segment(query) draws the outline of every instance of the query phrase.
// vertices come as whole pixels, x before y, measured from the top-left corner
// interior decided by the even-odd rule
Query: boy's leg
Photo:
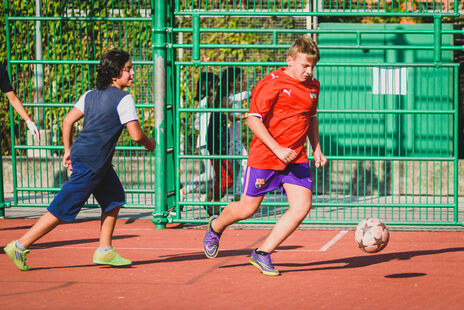
[[[4,250],[13,261],[17,267],[21,270],[26,271],[31,268],[26,264],[26,256],[29,252],[28,247],[33,243],[57,226],[59,223],[61,221],[49,212],[47,212],[17,241],[13,241],[8,244],[4,249]]]
[[[116,223],[118,214],[120,209],[120,207],[116,207],[107,213],[102,213],[101,216],[101,222],[100,231],[99,246],[100,248],[111,247],[112,245],[112,237]]]
[[[116,252],[112,246],[112,237],[116,223],[120,207],[116,207],[106,213],[102,213],[101,217],[101,221],[99,245],[98,249],[94,253],[93,262],[97,264],[109,265],[118,266],[124,266],[132,264],[130,260],[123,258]]]
[[[240,201],[229,203],[220,215],[211,217],[208,226],[203,242],[204,251],[206,256],[209,258],[214,258],[217,256],[219,248],[219,240],[223,230],[228,226],[240,220],[248,218],[255,213],[260,204],[263,199],[263,196],[257,197],[250,197],[243,194]]]
[[[310,210],[312,203],[312,192],[307,188],[288,183],[283,185],[287,194],[289,206],[289,209],[286,211],[275,225],[270,233],[264,242],[257,250],[270,253],[276,249],[299,225],[307,215]]]
[[[73,161],[73,172],[69,181],[65,182],[60,191],[55,197],[47,209],[47,212],[21,237],[16,241],[11,242],[4,250],[21,270],[30,270],[26,263],[26,254],[30,252],[27,248],[58,225],[61,220],[68,221],[73,221],[75,217],[83,205],[90,195],[92,188],[93,173],[80,162]]]
[[[279,220],[273,228],[273,229],[261,246],[253,251],[249,262],[259,269],[264,275],[275,276],[280,275],[280,272],[276,269],[274,267],[271,260],[270,253],[276,249],[298,226],[308,213],[311,206],[312,191],[307,188],[292,184],[284,183],[284,188],[287,194],[289,204],[289,208]]]
[[[125,196],[123,188],[117,175],[113,168],[109,167],[99,185],[94,192],[94,196],[100,205],[102,210],[100,232],[99,245],[98,249],[94,252],[93,263],[100,264],[118,266],[130,265],[132,263],[130,260],[123,258],[116,252],[112,246],[112,238],[118,215],[120,208],[125,202]]]
[[[242,220],[246,219],[253,215],[259,207],[264,197],[264,196],[255,197],[251,197],[246,195],[242,195],[240,201],[233,202],[229,203],[219,216],[212,222],[212,226],[213,230],[219,233],[223,233],[221,232],[230,225]]]
[[[19,243],[26,248],[27,248],[36,241],[42,237],[57,226],[60,222],[60,220],[48,211],[44,214],[43,214],[39,220],[21,237],[18,240]]]

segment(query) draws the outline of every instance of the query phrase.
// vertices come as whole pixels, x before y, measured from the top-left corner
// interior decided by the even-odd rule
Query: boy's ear
[[[292,64],[294,59],[293,58],[293,57],[288,55],[286,58],[287,65],[291,65]]]

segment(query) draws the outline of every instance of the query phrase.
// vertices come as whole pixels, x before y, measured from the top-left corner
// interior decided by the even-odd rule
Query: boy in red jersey
[[[250,262],[264,274],[273,276],[281,274],[272,264],[270,255],[299,225],[308,214],[312,203],[312,178],[304,145],[308,136],[310,141],[314,155],[315,164],[317,168],[324,166],[328,160],[322,153],[319,141],[318,119],[316,115],[320,84],[312,75],[314,68],[320,57],[317,45],[307,35],[296,40],[289,49],[287,59],[287,67],[273,72],[258,82],[252,93],[248,116],[248,126],[255,133],[251,143],[241,200],[237,202],[231,202],[220,215],[211,217],[203,242],[205,255],[209,258],[214,258],[218,255],[220,237],[225,228],[234,223],[252,216],[259,207],[265,194],[280,188],[288,198],[289,208],[281,217],[263,243],[251,253]]]

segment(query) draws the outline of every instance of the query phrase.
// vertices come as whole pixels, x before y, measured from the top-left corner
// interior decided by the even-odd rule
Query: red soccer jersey
[[[316,116],[320,85],[319,81],[314,78],[302,83],[296,80],[285,73],[285,68],[273,72],[258,82],[253,90],[249,110],[249,117],[260,117],[271,135],[281,146],[293,149],[297,154],[295,159],[290,163],[301,163],[308,162],[308,158],[304,149],[304,145],[309,132],[309,125],[312,118]],[[254,168],[278,170],[284,170],[286,166],[264,143],[255,136],[250,145],[250,150],[247,165]]]

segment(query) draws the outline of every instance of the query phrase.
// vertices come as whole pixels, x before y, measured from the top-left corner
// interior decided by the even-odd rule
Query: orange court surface
[[[126,268],[116,268],[92,264],[92,255],[98,243],[99,221],[91,220],[61,225],[32,246],[27,261],[32,270],[26,272],[20,271],[2,250],[0,256],[0,309],[218,309],[441,309],[464,309],[464,231],[392,231],[389,245],[381,253],[365,254],[355,246],[353,230],[320,230],[300,229],[294,232],[273,255],[273,263],[283,274],[278,277],[264,276],[248,262],[251,250],[259,245],[268,233],[269,229],[227,229],[222,236],[219,256],[215,259],[206,259],[201,248],[206,225],[186,228],[181,225],[169,225],[168,229],[156,230],[150,220],[119,219],[114,236],[114,246],[122,256],[133,260],[133,266]],[[10,241],[16,239],[34,223],[36,219],[1,219],[0,224],[0,244],[2,248]]]

